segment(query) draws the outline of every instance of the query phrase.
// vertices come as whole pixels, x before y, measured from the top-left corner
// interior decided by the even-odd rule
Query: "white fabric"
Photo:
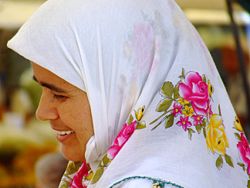
[[[142,179],[137,179],[133,180],[130,180],[123,183],[119,185],[113,187],[116,188],[121,188],[119,187],[126,188],[136,188],[140,187],[147,188],[152,188],[152,182],[148,180]],[[170,188],[166,186],[166,187],[163,188]]]
[[[98,160],[107,150],[130,114],[145,104],[145,113],[143,120],[147,125],[146,129],[136,131],[107,169],[97,184],[88,186],[100,188],[107,187],[118,181],[131,176],[145,176],[169,181],[187,188],[206,188],[223,187],[227,188],[246,187],[248,175],[235,163],[240,157],[236,147],[237,141],[234,135],[233,126],[235,114],[223,85],[213,62],[206,48],[194,29],[173,0],[48,0],[24,25],[13,39],[7,43],[9,47],[28,59],[46,68],[87,93],[91,108],[94,126],[94,135],[87,145],[86,158],[93,168]],[[176,84],[180,80],[179,76],[184,68],[186,72],[195,71],[206,75],[210,80],[214,88],[212,107],[215,112],[219,103],[230,147],[227,150],[234,162],[234,169],[225,164],[219,171],[215,166],[216,156],[207,148],[206,141],[201,134],[194,134],[192,140],[188,139],[188,134],[180,127],[176,125],[166,130],[163,125],[152,131],[153,125],[148,124],[161,114],[155,111],[157,104],[163,99],[159,91],[164,81],[170,81]]]

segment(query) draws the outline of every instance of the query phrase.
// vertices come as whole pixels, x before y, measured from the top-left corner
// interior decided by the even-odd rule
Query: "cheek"
[[[60,104],[59,104],[57,108],[59,116],[61,120],[65,124],[70,127],[76,131],[83,132],[93,132],[92,123],[92,119],[90,110],[88,105],[79,103],[74,103],[74,101],[71,101],[69,100]]]
[[[83,123],[83,119],[79,112],[80,111],[75,110],[71,110],[68,108],[65,107],[68,105],[58,105],[57,109],[58,113],[60,119],[63,123],[64,124],[72,129],[77,130],[81,128]]]

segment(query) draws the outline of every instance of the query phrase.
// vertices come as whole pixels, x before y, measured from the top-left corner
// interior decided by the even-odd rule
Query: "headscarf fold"
[[[160,180],[184,187],[202,187],[206,188],[219,187],[247,187],[249,162],[249,147],[244,140],[244,135],[219,75],[206,47],[193,27],[173,0],[123,0],[48,0],[23,26],[13,39],[9,41],[8,46],[26,58],[47,69],[87,93],[90,104],[94,128],[94,135],[87,144],[86,158],[93,171],[98,168],[98,164],[109,148],[115,141],[124,124],[132,117],[139,124],[146,125],[145,129],[137,129],[127,141],[96,183],[88,185],[88,187],[110,187],[123,184],[125,180],[147,177],[145,181]],[[144,107],[143,118],[138,120],[138,109]]]

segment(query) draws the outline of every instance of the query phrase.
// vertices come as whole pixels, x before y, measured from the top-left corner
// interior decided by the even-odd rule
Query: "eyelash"
[[[53,94],[53,96],[54,98],[59,100],[66,99],[68,97],[61,95]]]

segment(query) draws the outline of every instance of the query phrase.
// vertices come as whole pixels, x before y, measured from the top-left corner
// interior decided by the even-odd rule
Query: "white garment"
[[[187,188],[206,188],[223,187],[227,188],[246,187],[248,178],[247,174],[236,163],[241,160],[239,152],[236,146],[238,141],[234,135],[234,127],[235,114],[215,66],[206,48],[197,33],[173,0],[48,0],[24,25],[13,39],[8,43],[8,47],[30,60],[46,68],[87,93],[91,109],[94,127],[94,136],[87,145],[86,158],[92,168],[96,167],[95,163],[107,150],[131,113],[145,105],[145,113],[142,121],[146,123],[147,128],[135,132],[108,167],[99,181],[94,185],[89,185],[89,187],[105,188],[125,178],[137,176],[144,176],[171,182]],[[180,121],[180,115],[176,115],[173,126],[165,130],[164,123],[153,131],[151,130],[155,125],[149,124],[162,114],[155,110],[159,102],[163,100],[163,95],[159,92],[164,81],[169,81],[175,84],[182,83],[179,77],[184,69],[187,76],[192,71],[206,76],[207,80],[203,81],[207,87],[210,82],[214,86],[210,103],[212,112],[207,111],[210,106],[206,106],[205,112],[212,114],[219,114],[218,105],[220,106],[223,122],[229,147],[226,147],[226,154],[230,155],[235,167],[230,167],[223,158],[224,163],[221,169],[216,168],[216,160],[219,156],[219,152],[208,148],[204,134],[193,133],[192,139],[188,139],[188,131],[184,131],[182,127],[177,125],[184,122]],[[190,99],[196,114],[200,114],[199,108],[204,108],[203,104],[194,102]],[[206,123],[206,128],[211,121],[209,118]],[[224,134],[224,128],[220,135]],[[183,97],[186,92],[182,92]]]

